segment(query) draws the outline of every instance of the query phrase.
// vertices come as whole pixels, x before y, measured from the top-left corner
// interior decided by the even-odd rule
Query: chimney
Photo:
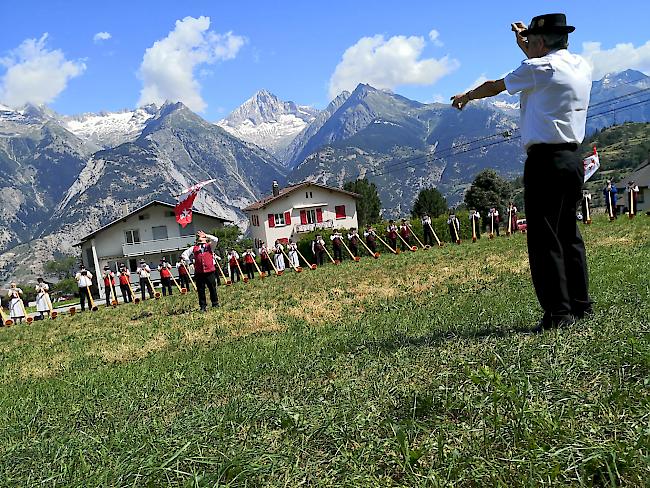
[[[273,180],[272,191],[273,196],[276,197],[279,195],[279,186],[277,181],[275,180]]]
[[[123,202],[125,203],[122,203],[122,212],[124,216],[128,215],[129,211],[129,205],[127,202]]]

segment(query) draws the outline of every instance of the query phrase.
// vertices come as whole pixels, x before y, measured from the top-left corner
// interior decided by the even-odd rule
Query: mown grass
[[[600,220],[585,230],[596,315],[569,329],[531,335],[520,332],[534,323],[539,314],[529,278],[523,235],[361,261],[219,289],[223,307],[203,315],[196,311],[195,294],[0,330],[0,484],[4,486],[528,486],[567,484],[579,486],[646,486],[650,475],[650,348],[648,320],[650,316],[650,222],[645,217],[611,223]]]

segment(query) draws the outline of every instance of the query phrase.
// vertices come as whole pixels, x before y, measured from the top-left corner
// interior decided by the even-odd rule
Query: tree
[[[359,194],[360,196],[356,203],[357,209],[357,216],[359,227],[362,228],[367,224],[373,224],[380,221],[381,201],[378,194],[376,185],[364,178],[351,182],[344,183],[344,190]]]
[[[226,253],[234,248],[241,249],[252,247],[252,239],[243,237],[241,230],[237,225],[227,225],[225,226],[213,229],[211,233],[218,238],[218,242],[216,251],[220,252],[222,259]]]
[[[502,211],[507,205],[511,196],[512,191],[510,183],[498,175],[494,170],[486,169],[477,174],[470,188],[465,195],[464,201],[470,209],[476,209],[485,217],[491,207],[498,208],[503,215]]]
[[[76,264],[76,260],[75,257],[62,257],[51,261],[46,262],[44,268],[45,272],[49,275],[53,275],[57,276],[60,280],[72,277],[73,270]]]
[[[439,217],[447,212],[447,201],[437,188],[433,188],[424,189],[420,191],[414,203],[411,213],[413,217],[421,217],[426,214],[433,218]]]

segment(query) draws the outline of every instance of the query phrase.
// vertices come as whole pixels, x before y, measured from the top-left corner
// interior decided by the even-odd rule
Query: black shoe
[[[214,304],[213,303],[212,308],[220,308],[220,304],[218,303]]]
[[[565,328],[569,327],[574,324],[576,320],[574,316],[570,315],[561,315],[555,316],[545,313],[536,326],[531,329],[531,333],[540,333],[546,330],[557,328]]]
[[[586,318],[591,318],[589,317],[593,316],[594,312],[593,308],[591,306],[585,310],[581,310],[573,312],[572,313],[575,318],[575,320],[582,320]]]
[[[201,313],[205,313],[207,312],[207,308],[205,307],[201,307],[200,310]]]

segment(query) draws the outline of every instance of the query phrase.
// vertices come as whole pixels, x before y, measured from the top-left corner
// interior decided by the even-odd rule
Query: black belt
[[[566,151],[576,151],[578,147],[578,143],[564,143],[554,144],[538,143],[530,146],[527,150],[528,154],[539,151],[543,152]]]

